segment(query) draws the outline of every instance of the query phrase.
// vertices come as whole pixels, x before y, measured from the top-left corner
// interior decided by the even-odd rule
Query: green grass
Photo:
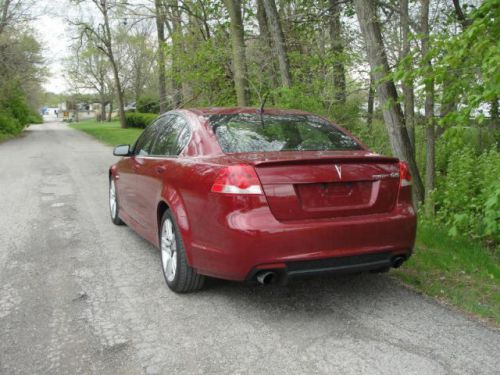
[[[100,141],[109,145],[114,146],[121,144],[133,144],[143,129],[133,128],[121,128],[118,121],[107,122],[103,123],[92,120],[84,121],[77,123],[71,123],[70,127],[84,132],[94,137]]]
[[[423,293],[455,306],[468,313],[500,325],[500,255],[498,251],[488,249],[475,242],[463,238],[457,239],[448,237],[446,230],[435,226],[420,225],[418,229],[416,248],[412,257],[402,268],[395,271],[395,275],[408,284]]]
[[[454,239],[449,237],[446,230],[435,226],[425,225],[419,225],[415,251],[412,257],[402,268],[393,273],[404,282],[421,292],[455,306],[468,313],[485,319],[500,325],[500,254],[482,246],[478,243],[471,242],[465,239]],[[132,144],[143,130],[134,128],[121,129],[118,122],[104,123],[99,123],[94,120],[69,125],[74,128],[90,134],[99,140],[110,145],[125,144]]]

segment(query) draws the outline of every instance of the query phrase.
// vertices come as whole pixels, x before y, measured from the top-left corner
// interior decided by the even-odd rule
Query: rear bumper
[[[226,279],[242,281],[251,277],[255,270],[280,268],[284,268],[291,277],[308,274],[326,272],[352,272],[382,268],[390,265],[390,260],[397,256],[409,257],[414,245],[416,229],[416,217],[412,204],[398,204],[391,213],[321,220],[282,222],[276,220],[268,208],[264,205],[244,210],[233,210],[225,212],[219,209],[209,210],[203,225],[199,225],[195,235],[187,245],[192,266],[202,274]],[[212,211],[214,216],[208,217]],[[349,263],[343,263],[347,258]]]
[[[319,260],[290,262],[285,264],[272,264],[256,266],[247,276],[247,281],[256,280],[258,274],[264,272],[272,272],[276,275],[275,279],[279,280],[281,283],[285,283],[290,279],[307,276],[331,273],[339,274],[372,271],[386,269],[393,267],[397,268],[410,257],[411,251],[405,254],[395,255],[390,252],[379,252],[352,256],[328,258]]]

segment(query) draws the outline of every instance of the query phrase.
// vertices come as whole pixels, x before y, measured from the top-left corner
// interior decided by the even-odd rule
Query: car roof
[[[225,115],[229,115],[241,113],[259,113],[259,108],[251,107],[208,107],[204,108],[191,108],[186,110],[200,116]],[[264,114],[281,115],[313,115],[310,113],[298,110],[289,109],[264,108]]]

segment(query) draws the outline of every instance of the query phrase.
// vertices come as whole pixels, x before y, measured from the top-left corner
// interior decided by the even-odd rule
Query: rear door
[[[141,211],[141,201],[145,193],[145,192],[141,190],[145,188],[140,182],[139,176],[147,165],[147,161],[151,154],[151,151],[157,136],[158,132],[157,120],[154,124],[148,126],[136,143],[134,150],[134,154],[131,158],[131,162],[133,173],[133,179],[128,186],[130,186],[130,192],[128,196],[129,206],[129,215],[142,226],[144,226],[143,215]]]
[[[143,163],[137,171],[137,183],[139,198],[139,209],[142,222],[149,228],[155,229],[156,221],[156,209],[161,197],[163,187],[165,180],[175,181],[175,166],[179,154],[189,141],[191,132],[187,121],[180,115],[172,114],[160,118],[156,124],[157,128],[156,140],[153,145],[150,155],[144,159]]]

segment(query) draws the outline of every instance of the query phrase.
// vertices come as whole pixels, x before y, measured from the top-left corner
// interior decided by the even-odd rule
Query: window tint
[[[150,155],[153,144],[156,138],[157,130],[156,122],[146,128],[141,135],[137,141],[134,147],[134,155],[145,156]]]
[[[353,139],[329,123],[315,116],[303,115],[279,115],[237,114],[235,115],[217,115],[210,118],[211,124],[222,150],[226,153],[270,151],[301,151],[346,150],[357,150],[361,149],[360,145]]]
[[[161,124],[158,138],[153,151],[154,155],[178,155],[186,145],[188,143],[191,133],[189,126],[186,120],[180,116],[176,115],[168,116],[166,123]]]

